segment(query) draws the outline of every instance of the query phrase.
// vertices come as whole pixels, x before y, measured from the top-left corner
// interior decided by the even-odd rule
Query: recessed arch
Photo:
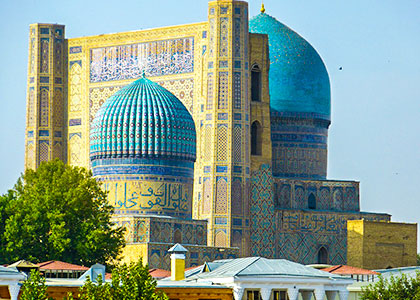
[[[327,249],[323,246],[319,249],[318,254],[318,263],[321,264],[327,264],[328,262],[328,253]]]
[[[251,69],[251,101],[260,102],[261,102],[261,93],[262,89],[261,78],[261,70],[258,64],[254,64]]]
[[[251,155],[261,155],[262,153],[262,128],[261,124],[257,121],[254,121],[251,126]]]
[[[316,198],[314,194],[313,193],[310,193],[309,197],[308,195],[308,208],[311,209],[316,209]]]
[[[182,241],[182,234],[180,230],[178,229],[176,229],[174,233],[174,243],[180,243],[181,245]]]

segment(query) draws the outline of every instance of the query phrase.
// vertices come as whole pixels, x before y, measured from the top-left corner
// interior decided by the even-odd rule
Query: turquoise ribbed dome
[[[328,74],[325,66],[322,60],[314,48],[304,39],[300,35],[272,17],[265,13],[261,13],[250,20],[250,31],[254,33],[259,33],[268,34],[270,66],[269,75],[270,106],[272,111],[281,113],[286,112],[309,113],[313,114],[324,119],[330,120],[330,84]]]
[[[98,111],[92,123],[90,143],[90,156],[92,161],[96,159],[131,158],[156,158],[175,159],[185,161],[195,161],[196,155],[196,135],[194,122],[190,114],[180,100],[167,90],[159,85],[145,78],[140,78],[117,92],[106,101]]]

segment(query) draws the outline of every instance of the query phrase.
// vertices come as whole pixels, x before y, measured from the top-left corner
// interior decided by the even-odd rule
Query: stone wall
[[[417,243],[417,224],[400,223],[392,222],[378,222],[362,220],[352,220],[347,222],[348,233],[347,246],[348,265],[368,269],[381,269],[401,267],[416,265]]]

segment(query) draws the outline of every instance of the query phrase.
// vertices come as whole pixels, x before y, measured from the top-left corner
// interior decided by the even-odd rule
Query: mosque
[[[208,19],[200,23],[76,38],[65,38],[65,25],[39,23],[30,25],[26,131],[25,146],[25,168],[36,168],[40,163],[58,158],[71,165],[89,168],[108,192],[108,201],[115,207],[113,221],[126,229],[125,260],[136,259],[140,254],[152,268],[169,268],[169,255],[166,251],[175,243],[182,243],[188,250],[186,261],[189,266],[220,258],[255,256],[286,259],[305,264],[316,263],[343,264],[347,261],[347,220],[390,221],[390,214],[360,212],[358,181],[327,180],[327,149],[328,131],[331,121],[331,98],[329,77],[322,59],[313,47],[297,33],[261,9],[261,13],[250,19],[247,1],[218,0],[208,2]]]

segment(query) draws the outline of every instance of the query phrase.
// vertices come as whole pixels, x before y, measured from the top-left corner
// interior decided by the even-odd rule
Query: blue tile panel
[[[73,46],[75,47],[70,47],[69,50],[69,54],[74,54],[83,52],[82,51],[82,46]]]
[[[227,225],[227,218],[223,217],[218,217],[216,218],[215,219],[215,224],[220,225]]]
[[[49,136],[49,130],[39,130],[39,136]]]
[[[76,118],[78,119],[70,119],[69,122],[69,126],[78,126],[82,124],[82,122],[81,118]]]
[[[269,258],[275,258],[275,242],[276,222],[274,205],[273,200],[273,179],[270,166],[268,165],[261,165],[260,169],[252,173],[251,188],[250,214],[251,220],[251,230],[250,234],[251,244],[251,256],[263,256]]]
[[[228,167],[226,166],[216,166],[216,172],[221,173],[226,173],[228,169]]]
[[[192,162],[184,162],[175,160],[161,159],[152,159],[130,158],[110,158],[108,159],[97,159],[92,162],[92,171],[94,176],[105,175],[122,175],[126,174],[137,175],[143,175],[145,174],[163,176],[172,176],[189,178],[193,178],[193,170],[194,166]]]
[[[250,31],[254,33],[259,33],[268,34],[270,49],[269,53],[270,63],[269,80],[270,102],[271,110],[279,112],[297,112],[316,113],[321,115],[328,120],[330,119],[330,85],[328,73],[322,60],[314,48],[304,39],[298,34],[274,18],[265,13],[261,13],[250,20]]]
[[[49,83],[49,77],[41,76],[40,79],[40,83]]]
[[[236,173],[241,173],[242,171],[242,167],[240,166],[234,166],[233,168],[233,172]]]
[[[194,162],[196,157],[196,138],[195,125],[191,115],[179,99],[163,87],[145,78],[141,78],[118,91],[103,104],[97,113],[92,123],[90,143],[90,154],[91,160],[110,158],[132,158],[171,159],[182,161]]]
[[[50,31],[49,28],[40,28],[40,33],[43,34],[49,34]]]
[[[235,226],[242,226],[242,219],[234,218],[232,220],[232,224]]]

